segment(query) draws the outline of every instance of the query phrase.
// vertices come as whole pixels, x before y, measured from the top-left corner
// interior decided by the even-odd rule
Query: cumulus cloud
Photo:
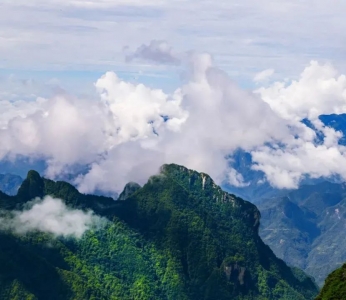
[[[322,143],[315,143],[315,133],[304,126],[305,134],[288,137],[280,142],[280,146],[261,146],[251,152],[255,163],[254,169],[263,171],[272,185],[281,188],[296,188],[303,177],[307,175],[313,178],[326,177],[337,175],[346,180],[344,169],[346,165],[346,156],[345,147],[338,144],[338,140],[342,137],[342,133],[324,125],[318,118],[322,114],[334,114],[346,113],[346,75],[340,74],[331,64],[322,64],[312,61],[300,75],[299,80],[276,82],[268,87],[263,87],[255,91],[271,108],[274,112],[284,120],[290,120],[295,127],[302,126],[300,121],[307,118],[324,137]]]
[[[269,146],[265,145],[259,147],[251,152],[255,164],[253,168],[264,172],[267,178],[272,185],[279,188],[296,188],[303,177],[308,175],[312,178],[329,177],[333,175],[338,175],[346,181],[346,172],[344,171],[346,166],[346,147],[338,145],[338,141],[342,134],[329,127],[324,127],[323,130],[325,137],[323,143],[319,144],[314,143],[312,139],[305,139],[301,137],[285,141],[280,144],[273,147],[273,145]]]
[[[309,175],[313,177],[326,176],[337,174],[346,180],[346,174],[340,166],[345,166],[346,156],[344,147],[337,144],[342,134],[323,124],[316,116],[322,114],[346,112],[345,99],[345,76],[339,74],[330,64],[323,65],[313,62],[303,72],[298,81],[276,83],[260,88],[253,93],[245,91],[236,86],[225,72],[218,68],[209,54],[190,53],[186,58],[187,66],[184,84],[170,95],[159,89],[123,81],[115,72],[108,72],[96,81],[95,86],[98,95],[96,99],[81,99],[67,95],[27,102],[4,102],[0,107],[0,138],[3,142],[0,146],[0,159],[19,156],[44,159],[47,163],[46,176],[52,178],[73,172],[77,166],[84,166],[84,173],[74,177],[73,182],[82,192],[90,193],[96,190],[107,192],[119,192],[128,181],[135,181],[143,185],[149,176],[157,172],[162,163],[177,163],[209,174],[219,183],[226,181],[237,186],[247,185],[240,174],[230,167],[233,152],[241,147],[253,155],[253,168],[264,172],[268,181],[274,186],[291,188],[296,187],[304,176]],[[314,126],[314,130],[301,123],[302,118],[308,118]],[[324,136],[323,141],[316,143],[316,129]]]
[[[47,175],[53,177],[57,174],[62,172],[64,166],[78,163],[81,164],[87,164],[94,161],[98,154],[100,154],[107,146],[108,139],[104,138],[112,133],[105,132],[104,123],[107,119],[107,115],[102,111],[102,107],[97,103],[88,103],[88,101],[66,96],[58,96],[51,99],[39,99],[33,103],[19,102],[9,103],[6,101],[0,101],[0,110],[4,109],[0,123],[2,127],[0,130],[0,139],[4,142],[0,148],[0,159],[5,159],[8,155],[13,156],[20,155],[30,157],[46,159],[50,168],[47,171]]]
[[[10,121],[15,118],[19,117],[23,118],[38,111],[45,100],[45,99],[39,97],[36,100],[32,101],[25,101],[21,100],[15,101],[4,100],[0,101],[0,111],[1,115],[0,122],[0,128],[5,129]]]
[[[255,75],[253,81],[254,79],[254,82],[258,83],[268,80],[274,73],[275,72],[274,69],[268,69],[264,70],[260,72]]]
[[[271,106],[271,108],[283,118],[287,119],[300,120],[307,118],[312,120],[316,119],[319,115],[333,113],[338,114],[346,112],[346,76],[339,73],[331,64],[320,64],[315,61],[311,61],[309,66],[307,66],[301,74],[298,80],[278,82],[276,82],[268,87],[262,87],[255,91],[266,102]]]
[[[113,124],[117,129],[117,143],[140,138],[145,138],[154,136],[160,133],[161,129],[165,127],[174,131],[178,129],[180,124],[186,120],[188,113],[182,110],[181,106],[182,97],[179,89],[171,96],[166,94],[161,90],[148,88],[142,84],[133,84],[122,81],[114,72],[108,72],[96,82],[96,87],[100,94],[102,100],[111,113]]]
[[[224,72],[215,66],[210,54],[193,54],[190,58],[189,81],[170,97],[162,92],[149,92],[145,87],[137,87],[136,96],[141,99],[119,102],[121,106],[130,106],[130,111],[114,106],[113,113],[123,113],[115,120],[126,119],[122,124],[126,126],[128,120],[130,128],[139,122],[147,111],[142,105],[131,106],[131,101],[137,101],[150,108],[152,122],[146,117],[142,122],[144,130],[136,131],[135,138],[131,139],[131,143],[125,143],[110,150],[105,158],[92,165],[88,173],[79,177],[76,182],[83,192],[90,192],[96,188],[103,189],[118,188],[130,180],[144,183],[148,176],[158,171],[160,165],[164,163],[177,163],[209,174],[220,183],[228,176],[231,181],[239,186],[244,184],[239,175],[234,174],[230,168],[226,156],[239,147],[250,149],[259,144],[277,139],[281,139],[289,133],[288,127],[277,115],[273,113],[267,104],[237,87]],[[115,74],[101,78],[96,86],[103,86],[109,103],[118,104],[117,95],[123,95],[122,99],[126,98],[123,93],[117,91],[119,81]],[[159,110],[165,110],[166,118],[159,118],[163,113]],[[131,121],[132,113],[136,115],[135,122]],[[142,94],[141,89],[148,91]],[[117,132],[121,135],[121,127]],[[116,91],[112,94],[111,89]]]
[[[175,53],[173,49],[167,42],[159,40],[152,40],[148,45],[144,44],[137,48],[135,51],[131,52],[128,47],[124,49],[126,53],[126,61],[130,62],[134,60],[139,60],[146,61],[159,64],[168,64],[177,65],[181,63],[181,59],[177,53]]]
[[[80,238],[88,230],[92,228],[96,228],[105,224],[105,220],[95,215],[91,211],[85,212],[81,210],[77,210],[67,207],[61,199],[57,199],[47,196],[43,199],[37,199],[27,204],[27,208],[22,211],[17,211],[1,213],[6,216],[0,216],[0,230],[9,230],[18,234],[23,234],[30,232],[38,231],[52,234],[54,236],[71,237]]]
[[[263,171],[273,186],[280,188],[296,188],[304,175],[308,175],[312,178],[327,177],[338,174],[346,181],[346,172],[344,171],[346,166],[346,149],[342,146],[334,146],[318,145],[300,140],[295,146],[289,145],[282,149],[275,149],[264,146],[257,150],[252,152],[254,162],[256,162],[255,169]]]

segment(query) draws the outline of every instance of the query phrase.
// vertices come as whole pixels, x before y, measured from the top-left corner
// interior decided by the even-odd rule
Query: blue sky
[[[165,1],[159,0],[143,1],[103,0],[70,0],[56,1],[28,0],[1,1],[0,8],[0,73],[6,76],[13,74],[22,79],[34,79],[44,82],[55,79],[68,88],[72,81],[76,86],[89,85],[103,73],[109,70],[115,71],[126,79],[133,78],[155,85],[159,80],[165,90],[177,86],[177,71],[170,66],[161,66],[136,61],[128,65],[124,60],[123,48],[127,46],[133,49],[154,39],[167,41],[179,52],[194,50],[212,54],[217,64],[242,86],[250,88],[254,87],[252,79],[255,74],[269,68],[275,69],[274,79],[295,78],[312,59],[322,62],[331,60],[341,72],[345,70],[345,55],[343,49],[345,38],[343,31],[346,6],[344,1],[290,1],[256,0],[235,1],[183,0]]]

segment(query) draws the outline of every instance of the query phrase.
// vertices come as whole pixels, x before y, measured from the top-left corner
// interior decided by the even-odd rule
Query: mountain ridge
[[[11,208],[17,210],[25,206],[31,197],[48,196],[63,199],[64,203],[73,209],[92,210],[97,214],[108,219],[105,229],[87,231],[80,240],[53,239],[45,233],[33,232],[26,236],[18,236],[7,233],[1,233],[0,239],[10,239],[27,255],[33,251],[59,271],[57,277],[68,289],[64,292],[57,280],[48,283],[56,292],[66,299],[72,297],[86,299],[154,299],[312,299],[317,293],[317,289],[312,279],[299,270],[287,267],[283,261],[276,258],[270,248],[263,243],[258,235],[260,213],[253,204],[221,190],[208,175],[175,165],[164,165],[159,175],[151,177],[145,185],[137,190],[122,201],[115,201],[111,198],[80,194],[74,187],[67,183],[42,179],[43,185],[37,173],[31,173],[24,181],[18,197],[7,198],[0,202],[13,202]],[[15,276],[5,284],[0,280],[0,295],[27,293],[38,299],[50,299],[44,291],[36,289],[43,284],[36,281],[34,274],[23,272],[28,275],[25,286],[17,275],[19,266],[14,265],[12,272]],[[39,241],[43,239],[53,245],[49,250]],[[27,290],[28,280],[35,284],[36,290]],[[4,249],[0,248],[0,259],[4,254]]]

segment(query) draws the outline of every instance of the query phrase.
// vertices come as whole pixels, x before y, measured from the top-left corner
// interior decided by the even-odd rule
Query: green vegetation
[[[91,209],[109,221],[104,227],[87,231],[81,239],[54,238],[47,233],[37,232],[21,235],[3,231],[0,236],[0,299],[159,299],[176,300],[203,299],[207,300],[240,299],[313,299],[319,291],[312,279],[299,270],[289,268],[283,261],[277,258],[258,236],[260,213],[253,204],[224,192],[206,175],[175,165],[164,165],[160,175],[152,177],[142,188],[133,184],[123,201],[114,201],[110,198],[80,194],[71,184],[43,179],[36,172],[31,171],[19,190],[18,195],[13,197],[0,193],[0,209],[5,210],[21,209],[32,198],[49,195],[62,199],[69,207],[86,210]]]
[[[346,299],[346,264],[343,265],[343,266],[336,270],[331,273],[327,278],[325,282],[325,284],[316,300],[337,300]]]

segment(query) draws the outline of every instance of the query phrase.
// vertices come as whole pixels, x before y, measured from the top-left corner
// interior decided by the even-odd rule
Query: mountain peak
[[[166,164],[162,166],[160,170],[162,174],[166,175],[175,179],[181,183],[186,184],[190,187],[197,185],[203,190],[208,186],[214,187],[218,187],[214,182],[212,178],[207,174],[201,172],[201,173],[191,169],[189,169],[183,166],[175,164]]]
[[[125,200],[133,194],[142,187],[137,183],[133,182],[130,182],[126,184],[123,190],[120,195],[119,194],[118,200]]]
[[[208,175],[174,164],[162,166],[159,175],[151,177],[147,183],[126,201],[119,201],[113,212],[117,217],[151,241],[161,249],[166,249],[164,256],[170,259],[172,265],[177,264],[170,270],[180,270],[175,276],[177,284],[181,282],[181,288],[185,288],[191,294],[185,298],[180,295],[172,298],[177,299],[214,299],[217,293],[217,299],[275,299],[274,295],[269,295],[269,290],[258,291],[258,282],[264,278],[270,282],[273,289],[279,288],[281,282],[285,282],[287,296],[280,299],[310,299],[317,294],[317,289],[312,280],[302,274],[304,282],[288,267],[281,260],[277,259],[273,253],[258,236],[258,230],[260,214],[256,206],[249,202],[223,191]],[[172,256],[176,255],[173,261]]]
[[[26,179],[23,182],[18,191],[18,198],[23,202],[29,201],[37,197],[43,197],[44,191],[44,182],[42,178],[38,172],[33,170],[30,170],[27,175]]]
[[[222,190],[220,186],[218,186],[208,174],[198,172],[176,164],[168,164],[161,166],[161,174],[169,178],[176,183],[177,183],[187,191],[206,205],[219,205],[223,203],[231,203],[232,207],[240,211],[246,212],[247,218],[247,222],[252,223],[256,233],[258,230],[260,217],[260,213],[256,206],[251,203],[226,192]]]
[[[26,179],[35,180],[39,180],[41,177],[39,173],[37,171],[33,170],[29,170],[27,174],[27,175]]]

